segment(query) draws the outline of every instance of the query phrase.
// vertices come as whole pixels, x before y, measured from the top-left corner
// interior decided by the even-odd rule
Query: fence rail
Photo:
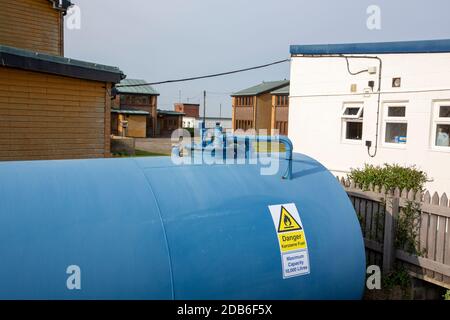
[[[432,195],[428,192],[423,193],[410,190],[398,190],[388,191],[384,187],[370,186],[365,190],[353,182],[338,177],[338,181],[343,185],[354,207],[360,221],[365,243],[368,264],[374,264],[382,266],[383,272],[388,273],[393,269],[394,263],[398,263],[407,269],[411,275],[437,285],[450,289],[450,205],[448,197],[445,193],[440,196],[437,192]],[[415,239],[419,253],[410,253],[404,248],[396,248],[396,242],[397,230],[399,218],[411,203],[417,204],[420,211],[420,216],[416,222],[417,230]]]

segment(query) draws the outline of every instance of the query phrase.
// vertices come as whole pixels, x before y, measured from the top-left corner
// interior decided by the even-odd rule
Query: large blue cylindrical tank
[[[358,299],[362,297],[365,279],[365,254],[359,223],[348,197],[337,181],[321,164],[306,156],[294,154],[292,180],[282,180],[279,175],[262,176],[258,165],[174,165],[169,158],[143,158],[60,161],[10,162],[0,163],[0,299]],[[293,202],[299,212],[307,240],[310,268],[310,274],[283,279],[281,253],[269,206]],[[78,266],[78,288],[68,286],[72,274],[69,266]]]

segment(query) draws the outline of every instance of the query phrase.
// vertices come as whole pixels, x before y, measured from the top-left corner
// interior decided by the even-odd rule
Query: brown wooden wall
[[[272,95],[272,125],[271,123],[272,130],[277,128],[279,135],[288,135],[288,126],[289,104],[289,95]]]
[[[108,83],[90,81],[0,67],[0,160],[28,160],[49,159],[94,158],[108,157],[110,153],[110,111],[111,101],[105,89],[112,86]]]
[[[125,136],[129,137],[138,138],[145,138],[147,135],[147,115],[134,115],[118,114],[117,125],[117,132],[119,136],[124,136],[123,132],[124,130],[121,124],[122,121],[127,121],[128,125]]]
[[[0,44],[54,55],[63,55],[63,17],[61,12],[53,8],[52,3],[46,0],[0,0]]]
[[[117,95],[113,102],[114,108],[130,110],[145,111],[149,112],[149,116],[147,118],[147,129],[146,136],[156,136],[157,120],[157,110],[158,96],[154,95]]]
[[[255,112],[256,98],[253,96],[240,96],[238,97],[232,97],[232,129],[236,130],[240,129],[246,131],[250,129],[254,129]]]
[[[255,110],[256,128],[254,129],[261,130],[266,130],[268,135],[269,133],[270,135],[271,127],[272,104],[272,96],[270,93],[268,93],[257,96],[256,112]]]
[[[273,109],[272,96],[270,93],[266,93],[256,96],[251,96],[233,97],[232,102],[232,121],[234,130],[241,129],[246,130],[251,129],[262,130],[266,130],[267,134],[271,134],[273,115]]]

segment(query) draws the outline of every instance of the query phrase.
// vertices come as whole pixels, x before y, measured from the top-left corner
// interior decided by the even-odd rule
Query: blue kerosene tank
[[[0,299],[358,299],[362,297],[365,279],[365,254],[359,223],[347,195],[333,176],[321,164],[306,156],[294,153],[291,180],[283,180],[279,175],[261,175],[261,165],[174,165],[169,157],[56,161],[0,162]],[[285,262],[280,245],[279,232],[268,207],[292,203],[298,211],[307,243],[308,273],[285,278]],[[287,160],[281,160],[281,173],[287,165]]]

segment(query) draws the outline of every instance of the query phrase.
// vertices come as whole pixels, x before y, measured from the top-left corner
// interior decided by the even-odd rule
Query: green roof
[[[185,115],[185,113],[179,112],[168,110],[161,110],[159,109],[157,110],[158,114],[165,115],[175,115],[179,116],[181,115]]]
[[[231,95],[234,96],[253,96],[263,94],[278,89],[287,85],[289,85],[289,80],[281,80],[283,81],[279,81],[263,82],[255,86],[239,91]]]
[[[289,95],[290,89],[290,85],[286,85],[286,86],[280,88],[270,92],[272,93],[270,94],[277,95]]]
[[[131,110],[115,109],[111,109],[111,112],[114,113],[122,114],[137,115],[149,115],[149,112],[145,111],[137,110]]]
[[[159,94],[153,87],[149,85],[144,85],[147,83],[145,80],[135,79],[125,79],[120,82],[120,83],[116,85],[117,93],[120,94],[126,94],[149,95],[159,95]],[[131,86],[126,86],[129,85]]]

